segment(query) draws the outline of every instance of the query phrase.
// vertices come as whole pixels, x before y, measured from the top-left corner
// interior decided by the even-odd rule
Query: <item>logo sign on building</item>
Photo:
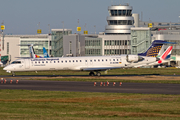
[[[1,25],[1,30],[4,30],[5,29],[5,25]]]
[[[84,31],[84,34],[88,34],[88,31]]]
[[[81,31],[81,27],[77,27],[77,31]]]
[[[152,23],[150,23],[149,22],[148,27],[152,28]]]
[[[38,29],[37,32],[39,34],[41,34],[41,29]]]

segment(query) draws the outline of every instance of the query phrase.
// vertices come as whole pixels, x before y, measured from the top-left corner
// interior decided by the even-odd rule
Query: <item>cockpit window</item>
[[[21,64],[21,61],[14,61],[10,64]]]

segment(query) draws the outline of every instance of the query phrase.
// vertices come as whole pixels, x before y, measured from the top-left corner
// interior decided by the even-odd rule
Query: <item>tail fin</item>
[[[29,44],[31,45],[28,45],[30,54],[30,58],[43,58],[40,56],[35,54],[33,46],[33,44]]]
[[[33,44],[28,45],[29,48],[30,58],[36,58],[35,52],[34,51]]]
[[[45,48],[43,46],[43,52],[44,58],[49,58],[49,56]]]
[[[38,45],[43,45],[41,44],[20,44],[17,46],[28,46],[30,55],[30,58],[42,58],[42,57],[35,54],[33,46]]]
[[[169,46],[166,50],[161,56],[159,61],[158,62],[159,64],[162,63],[162,60],[165,60],[170,58],[173,47],[174,46]]]
[[[145,53],[141,53],[137,55],[144,56],[153,57],[157,57],[157,56],[161,49],[164,43],[165,44],[176,44],[172,42],[169,42],[161,40],[154,40],[151,45]]]

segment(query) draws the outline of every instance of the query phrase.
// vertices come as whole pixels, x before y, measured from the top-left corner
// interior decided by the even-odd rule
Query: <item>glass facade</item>
[[[33,46],[35,54],[39,55],[43,55],[43,47],[45,47],[48,53],[48,50],[49,46],[48,39],[44,40],[33,40],[27,39],[29,40],[22,39],[24,40],[21,40],[20,44],[28,45],[29,44],[40,44],[42,45]],[[21,57],[25,56],[29,56],[30,52],[29,54],[29,50],[28,46],[20,46],[20,50],[21,52],[20,53]]]
[[[171,42],[175,42],[177,44],[168,44],[168,46],[173,46],[172,52],[171,55],[180,55],[180,46],[179,48],[180,44],[180,41],[178,40],[166,40],[164,41]]]
[[[134,21],[132,20],[108,20],[107,23],[108,21],[108,25],[133,25],[134,23]]]
[[[9,54],[9,42],[7,42],[7,54]]]
[[[101,56],[102,54],[102,38],[94,38],[86,37],[85,40],[85,56]]]
[[[70,30],[64,29],[64,33],[63,34],[63,29],[59,29],[61,30],[52,30],[52,43],[51,41],[52,49],[51,47],[52,51],[52,56],[55,57],[62,57],[63,55],[63,35],[65,35],[72,34],[72,30]]]
[[[137,55],[136,54],[144,52],[148,49],[151,44],[151,38],[150,29],[148,30],[131,30],[131,54]]]
[[[132,10],[110,10],[110,15],[113,16],[132,16]]]
[[[132,50],[128,49],[128,46],[132,45],[131,44],[130,40],[104,40],[104,55],[116,55],[125,54],[129,54],[132,52],[130,51]]]

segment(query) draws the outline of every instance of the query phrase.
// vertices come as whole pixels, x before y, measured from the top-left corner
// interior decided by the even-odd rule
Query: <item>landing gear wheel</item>
[[[13,72],[12,71],[12,76],[15,77],[15,73]]]
[[[94,76],[94,72],[90,72],[89,75],[90,76]]]
[[[101,73],[99,72],[96,73],[97,76],[101,76]]]

